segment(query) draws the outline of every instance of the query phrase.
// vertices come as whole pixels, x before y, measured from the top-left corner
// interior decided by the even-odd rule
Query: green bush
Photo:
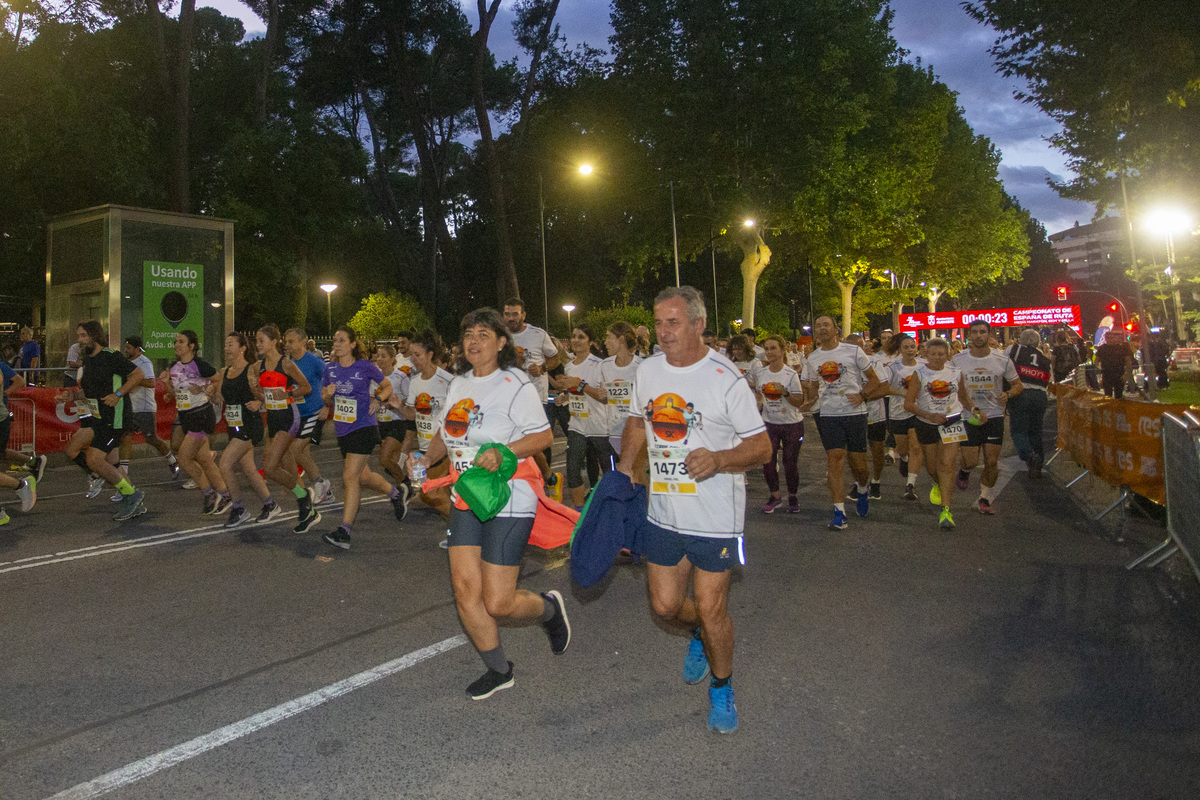
[[[644,325],[649,329],[651,341],[654,341],[654,329],[653,312],[639,305],[623,305],[619,306],[615,305],[606,309],[592,309],[575,319],[581,322],[585,322],[592,328],[597,339],[602,342],[608,327],[617,321],[624,321],[634,326]]]
[[[362,302],[362,308],[350,319],[349,324],[361,339],[373,340],[394,338],[399,331],[420,330],[430,326],[429,318],[416,300],[395,290],[368,295]]]

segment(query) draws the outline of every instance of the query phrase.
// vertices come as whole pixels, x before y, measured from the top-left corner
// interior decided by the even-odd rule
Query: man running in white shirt
[[[971,323],[968,333],[970,348],[952,358],[951,363],[962,373],[966,388],[975,406],[986,418],[986,423],[967,425],[967,441],[959,447],[961,465],[956,477],[955,486],[960,491],[967,491],[971,471],[979,463],[979,450],[983,449],[984,467],[981,479],[981,491],[977,506],[981,514],[993,515],[994,488],[998,477],[998,464],[1004,438],[1004,416],[1007,402],[1024,390],[1013,361],[1003,352],[992,349],[991,324],[981,319]],[[1003,387],[1003,381],[1009,381],[1010,387],[1006,392]]]
[[[519,365],[529,375],[553,429],[555,410],[548,404],[549,373],[561,374],[562,366],[557,347],[547,332],[526,322],[526,311],[524,303],[520,298],[511,298],[505,301],[503,312],[504,322],[517,353]],[[552,447],[547,447],[535,460],[542,471],[545,484],[553,489],[550,493],[557,500],[562,500],[562,488],[557,475],[551,471]]]
[[[711,673],[709,728],[723,734],[737,730],[738,720],[731,682],[733,665],[734,633],[727,606],[732,565],[744,561],[742,543],[746,497],[743,474],[770,458],[771,446],[748,383],[731,361],[705,346],[702,335],[707,317],[703,297],[695,288],[685,286],[666,289],[657,296],[654,309],[657,338],[662,351],[640,364],[633,389],[632,408],[645,411],[641,417],[631,414],[624,428],[619,470],[632,478],[637,454],[648,452],[651,475],[646,552],[648,586],[653,608],[666,623],[693,630],[683,669],[685,682],[698,683]]]
[[[864,395],[874,394],[879,387],[879,381],[866,353],[857,345],[839,341],[839,328],[831,316],[821,315],[814,320],[813,329],[815,344],[813,351],[807,358],[811,378],[802,381],[806,402],[801,411],[807,411],[821,404],[814,416],[827,457],[827,479],[834,510],[830,528],[836,530],[846,529],[844,467],[848,460],[855,483],[856,512],[861,517],[867,516],[869,509],[869,476],[867,464],[868,414]]]

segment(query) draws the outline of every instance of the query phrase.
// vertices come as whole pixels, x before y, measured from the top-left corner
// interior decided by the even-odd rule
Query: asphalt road
[[[161,461],[135,461],[134,478],[148,489],[151,513],[123,526],[113,522],[107,495],[85,501],[82,476],[74,466],[49,470],[36,508],[0,530],[0,642],[0,799],[23,800],[52,797],[177,798],[782,798],[1196,798],[1200,783],[1200,609],[1171,595],[1154,572],[1125,573],[1128,551],[1091,531],[1059,487],[1009,470],[992,519],[971,510],[975,492],[956,499],[957,532],[938,532],[932,505],[902,501],[896,471],[885,473],[885,498],[843,532],[829,532],[823,458],[813,436],[802,451],[802,513],[762,515],[762,475],[752,475],[745,567],[737,571],[729,605],[738,631],[734,678],[742,728],[723,738],[706,730],[707,692],[680,680],[685,640],[659,627],[649,609],[641,567],[622,564],[599,590],[583,592],[572,585],[564,552],[529,551],[521,585],[565,593],[574,633],[568,653],[554,657],[539,626],[511,627],[501,633],[516,670],[516,687],[475,703],[463,691],[483,670],[455,617],[438,517],[418,509],[399,525],[385,502],[363,507],[350,552],[336,551],[318,539],[334,522],[297,537],[286,519],[268,527],[225,532],[198,513],[199,495],[166,481]],[[334,447],[324,446],[319,460],[340,473]]]

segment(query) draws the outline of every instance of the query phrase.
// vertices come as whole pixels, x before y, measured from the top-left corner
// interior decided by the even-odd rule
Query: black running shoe
[[[512,662],[508,662],[508,672],[503,674],[490,669],[482,676],[467,687],[467,694],[474,700],[482,700],[488,698],[498,691],[514,686],[513,667]]]
[[[905,492],[904,497],[905,500],[918,500],[915,492],[915,488],[913,484],[906,484]]]
[[[350,535],[345,528],[340,526],[329,533],[323,535],[322,538],[326,543],[339,548],[348,550],[351,546],[351,539]]]
[[[565,609],[564,601],[560,593],[555,590],[542,594],[543,598],[551,602],[555,607],[555,612],[553,618],[541,624],[549,637],[552,652],[556,655],[562,654],[568,647],[571,635],[570,625]]]
[[[398,493],[396,497],[390,500],[397,520],[402,522],[407,514],[409,499],[411,495],[408,483],[401,483],[396,486]]]
[[[869,484],[869,499],[881,499],[881,484],[878,482],[873,482]]]
[[[255,523],[266,523],[271,521],[283,513],[281,507],[271,501],[269,504],[264,504],[259,514],[255,519]]]
[[[322,520],[320,512],[313,506],[309,511],[308,515],[300,517],[299,521],[292,529],[294,533],[301,534],[306,532]]]
[[[29,468],[35,480],[35,485],[42,482],[48,459],[46,455],[42,454],[36,454],[31,457],[29,464]]]

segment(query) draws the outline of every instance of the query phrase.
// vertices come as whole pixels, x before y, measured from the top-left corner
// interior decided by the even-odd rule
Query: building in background
[[[1125,231],[1123,217],[1111,216],[1089,224],[1080,225],[1077,221],[1072,228],[1052,234],[1048,237],[1056,257],[1061,265],[1067,269],[1070,280],[1080,285],[1098,285],[1114,277],[1123,276],[1127,247],[1124,243]]]

